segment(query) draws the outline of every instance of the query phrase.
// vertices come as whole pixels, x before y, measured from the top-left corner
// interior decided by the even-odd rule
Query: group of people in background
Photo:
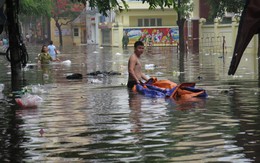
[[[48,64],[52,61],[59,61],[58,57],[57,59],[58,51],[58,49],[57,51],[55,44],[54,46],[53,41],[50,41],[49,45],[47,46],[48,45],[43,45],[41,51],[41,52],[38,56],[38,63],[43,64]]]

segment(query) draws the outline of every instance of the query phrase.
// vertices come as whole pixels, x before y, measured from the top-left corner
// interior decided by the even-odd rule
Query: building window
[[[149,19],[144,19],[144,26],[150,26],[149,23]]]
[[[157,19],[154,18],[152,19],[150,19],[150,26],[156,26],[156,21],[155,20]]]
[[[162,26],[162,19],[161,18],[157,18],[157,26]]]
[[[142,27],[143,25],[143,19],[138,19],[138,27]]]
[[[78,28],[74,28],[74,32],[73,30],[74,36],[79,36],[79,29]]]
[[[162,19],[160,18],[152,18],[148,19],[150,18],[146,18],[144,19],[138,19],[138,27],[142,27],[146,26],[144,27],[151,26],[162,26]]]

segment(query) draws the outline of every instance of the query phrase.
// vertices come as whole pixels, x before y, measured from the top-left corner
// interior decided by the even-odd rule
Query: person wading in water
[[[145,75],[141,70],[142,67],[139,59],[141,58],[139,57],[143,54],[144,50],[144,45],[142,41],[136,41],[134,45],[134,53],[129,57],[128,66],[128,74],[129,72],[127,87],[131,89],[135,84],[139,84],[142,83],[142,79],[143,80],[147,81],[148,79]]]

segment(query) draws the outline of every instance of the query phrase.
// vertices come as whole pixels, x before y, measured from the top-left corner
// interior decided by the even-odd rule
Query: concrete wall
[[[200,52],[206,54],[216,54],[220,56],[224,55],[225,59],[225,65],[228,66],[230,65],[230,62],[233,55],[234,47],[236,40],[239,23],[239,20],[232,18],[232,23],[228,24],[221,24],[221,22],[217,19],[215,19],[215,23],[211,25],[206,25],[205,23],[205,19],[200,19],[200,31],[199,40],[200,40],[199,44]],[[256,34],[252,39],[251,41],[244,52],[244,54],[241,59],[237,72],[238,75],[242,69],[242,71],[248,71],[248,73],[257,72],[258,70],[258,61],[257,57],[258,47],[258,37]],[[218,64],[220,60],[219,58],[215,57],[212,59],[217,58],[218,60],[211,62]],[[220,70],[216,64],[216,73],[220,73]],[[224,43],[224,51],[223,48],[223,41]],[[252,78],[256,77],[253,74]],[[226,74],[228,73],[226,72],[222,72]]]
[[[222,53],[223,51],[223,41],[224,43],[224,49],[226,53],[232,53],[235,43],[238,29],[239,21],[238,19],[234,18],[232,18],[232,23],[228,24],[221,24],[221,20],[217,19],[215,19],[214,24],[208,25],[206,24],[206,20],[202,18],[200,21],[199,34],[200,32],[199,38],[200,42],[199,43],[200,47],[200,52],[211,53]],[[253,38],[246,49],[244,53],[252,53],[257,54],[258,42],[257,36],[254,36]]]

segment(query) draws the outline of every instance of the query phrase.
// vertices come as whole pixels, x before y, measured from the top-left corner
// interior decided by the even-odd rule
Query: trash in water
[[[159,72],[154,73],[157,75],[163,75],[165,73]]]
[[[71,61],[69,60],[64,60],[66,61],[62,61],[61,64],[63,65],[70,66],[71,65]]]
[[[101,84],[103,82],[101,80],[97,79],[91,79],[90,82],[94,84]]]
[[[47,92],[43,86],[44,85],[37,84],[39,85],[32,85],[23,87],[22,90],[23,93],[29,93],[38,94],[47,93]]]
[[[15,100],[20,107],[27,108],[35,108],[39,106],[43,100],[40,96],[36,95],[32,95],[32,94],[27,93],[23,95],[22,94],[21,98],[16,98]]]
[[[70,75],[66,76],[66,79],[82,79],[83,77],[83,75],[79,73],[73,73]]]
[[[93,72],[87,73],[87,75],[96,76],[100,75],[104,75],[106,76],[109,75],[107,76],[114,75],[121,75],[121,73],[120,72],[112,71],[97,71]]]
[[[47,92],[43,87],[43,86],[39,84],[40,85],[33,85],[31,86],[32,92],[33,93],[38,94],[41,93],[39,94],[43,93],[46,93]]]
[[[42,137],[44,133],[45,133],[43,129],[41,128],[39,132]]]
[[[0,84],[0,91],[1,93],[4,89],[5,85],[4,84]]]
[[[156,66],[153,64],[145,64],[145,70],[154,70]]]

